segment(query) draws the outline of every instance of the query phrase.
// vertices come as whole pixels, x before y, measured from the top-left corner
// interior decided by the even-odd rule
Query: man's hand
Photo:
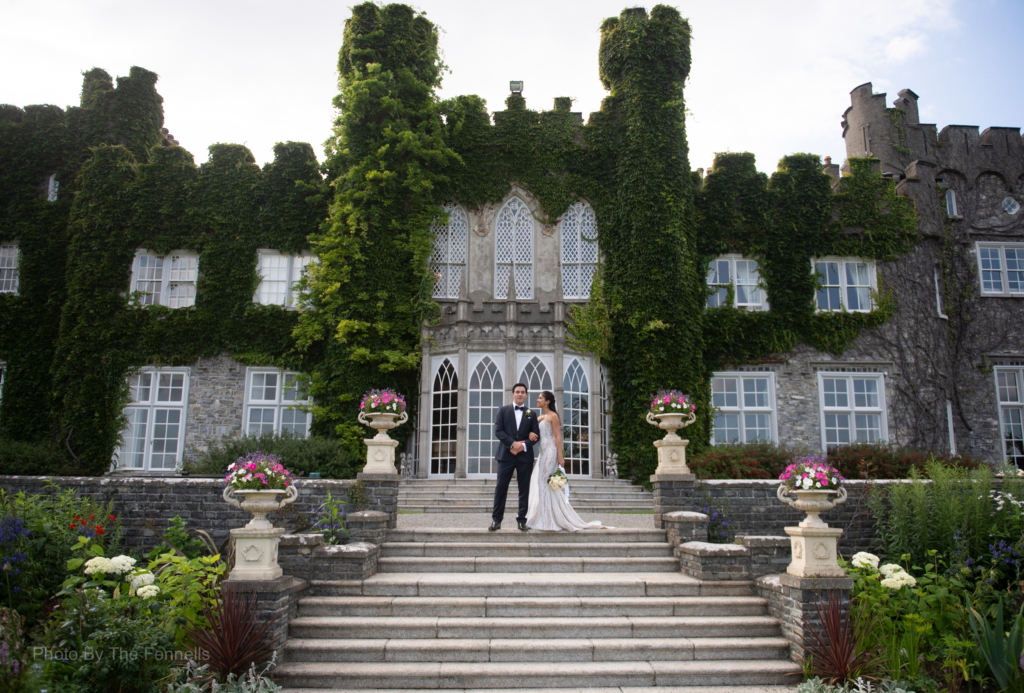
[[[529,438],[531,442],[535,442],[538,440],[538,436],[536,433],[532,432],[529,434]]]
[[[511,454],[516,455],[524,450],[524,446],[521,441],[517,441],[512,444],[509,450],[510,450]]]

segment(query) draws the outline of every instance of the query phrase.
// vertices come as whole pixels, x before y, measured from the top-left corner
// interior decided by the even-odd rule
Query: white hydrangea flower
[[[160,591],[159,587],[155,585],[147,585],[137,589],[137,595],[143,599],[149,599],[157,596]]]
[[[885,564],[880,567],[879,570],[883,575],[887,577],[891,577],[897,573],[901,573],[905,572],[901,565],[895,564]]]
[[[865,569],[878,570],[879,562],[879,557],[867,552],[857,552],[852,558],[852,565],[857,568]]]
[[[105,574],[115,572],[110,560],[104,557],[96,556],[85,563],[85,574],[88,575]]]
[[[916,579],[912,576],[905,572],[900,571],[894,573],[889,577],[881,581],[881,585],[886,588],[892,590],[897,590],[907,586],[911,587],[916,586]]]
[[[153,573],[147,571],[134,575],[131,580],[131,584],[132,588],[137,590],[142,587],[153,584],[155,580],[155,577]]]
[[[114,573],[125,574],[130,572],[133,570],[137,560],[127,555],[120,555],[109,560]]]

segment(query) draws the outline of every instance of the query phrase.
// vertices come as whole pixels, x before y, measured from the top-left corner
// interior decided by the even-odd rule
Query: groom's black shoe
[[[518,522],[518,529],[521,531],[528,531],[528,528],[525,522]]]
[[[501,522],[492,522],[488,529],[490,531],[495,531],[499,530],[501,526]]]

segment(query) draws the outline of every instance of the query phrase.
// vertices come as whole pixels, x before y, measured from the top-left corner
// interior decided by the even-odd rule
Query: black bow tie
[[[515,410],[518,411],[523,411],[524,409],[524,407],[519,406],[515,406]]]

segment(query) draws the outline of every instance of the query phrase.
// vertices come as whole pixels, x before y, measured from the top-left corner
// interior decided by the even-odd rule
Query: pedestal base
[[[843,530],[837,528],[821,527],[784,527],[785,532],[790,536],[792,560],[787,569],[787,574],[803,578],[817,577],[832,578],[845,577],[845,573],[839,566],[837,560],[837,541]]]
[[[283,572],[277,561],[279,540],[287,531],[282,528],[260,529],[231,529],[230,533],[235,542],[235,563],[228,580],[233,581],[253,581],[274,580],[281,577]]]
[[[671,440],[669,436],[664,439],[653,441],[658,453],[658,466],[654,474],[689,474],[689,470],[686,464],[686,448],[689,441],[673,436],[677,440]]]
[[[367,447],[367,463],[362,472],[369,474],[397,474],[398,472],[395,466],[395,452],[399,442],[388,438],[382,439],[363,439]]]

